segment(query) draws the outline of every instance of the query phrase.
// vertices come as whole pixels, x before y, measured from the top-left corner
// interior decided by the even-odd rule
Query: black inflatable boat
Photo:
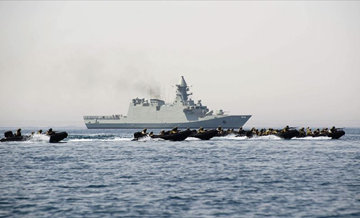
[[[275,134],[277,136],[284,139],[290,139],[295,137],[299,135],[299,131],[295,129],[291,129],[285,132],[279,132]]]
[[[189,137],[192,132],[189,130],[184,130],[186,131],[181,131],[176,133],[172,133],[171,135],[170,131],[169,131],[164,132],[164,134],[156,135],[152,135],[148,137],[150,137],[154,139],[158,138],[166,140],[175,141],[182,141]],[[134,135],[134,139],[135,141],[148,136],[149,135],[145,134],[141,132],[135,132]]]
[[[152,135],[151,138],[160,138],[165,140],[176,141],[182,141],[189,137],[192,132],[189,130],[184,130],[186,131],[181,131],[176,133],[170,134],[169,132],[165,132],[168,134],[160,135]]]
[[[49,142],[51,143],[55,143],[59,142],[64,139],[67,138],[68,135],[67,132],[54,132],[54,133],[50,135],[50,137]]]
[[[202,133],[199,133],[195,130],[193,130],[190,136],[191,137],[200,138],[198,139],[204,140],[208,140],[212,138],[218,134],[218,131],[216,130],[208,130]]]
[[[1,142],[21,141],[26,141],[31,139],[32,137],[31,135],[15,136],[13,135],[12,131],[8,131],[4,133],[5,138],[0,139]],[[53,134],[49,135],[49,141],[50,143],[54,143],[59,142],[64,139],[67,138],[68,135],[67,132],[54,132]]]

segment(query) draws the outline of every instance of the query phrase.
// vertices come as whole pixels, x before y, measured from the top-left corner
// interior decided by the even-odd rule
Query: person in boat
[[[46,135],[51,135],[55,133],[52,129],[51,127],[46,133]]]
[[[178,127],[174,127],[170,132],[170,134],[174,134],[179,132]]]
[[[274,129],[271,128],[272,132],[272,134],[277,134],[278,132],[278,130]]]
[[[306,130],[306,135],[308,136],[312,136],[313,135],[312,131],[308,126]]]
[[[148,134],[147,133],[147,128],[146,128],[144,129],[143,129],[141,133],[144,135]]]
[[[321,131],[321,133],[322,135],[326,135],[328,132],[328,128],[323,128]]]
[[[271,131],[270,128],[265,131],[265,135],[270,135]]]
[[[223,132],[222,128],[220,127],[222,126],[218,126],[217,130],[219,134],[222,134]]]
[[[334,125],[330,130],[330,133],[335,133],[337,131]]]
[[[253,134],[257,134],[258,130],[254,127],[250,130]]]
[[[42,129],[41,129],[36,133],[38,134],[42,134]]]
[[[299,136],[306,136],[306,131],[305,133],[304,127],[303,127],[299,129]]]
[[[320,133],[319,127],[318,129],[316,129],[313,133],[313,135],[319,135]]]
[[[150,137],[154,136],[153,132],[151,131],[149,134]]]
[[[286,128],[285,126],[281,132],[284,133],[289,131],[289,126],[287,124]]]
[[[200,127],[198,131],[196,132],[199,133],[204,133],[206,131],[202,128],[204,127]]]
[[[21,135],[21,128],[20,128],[18,129],[17,129],[16,133],[15,131],[15,136],[20,137]]]
[[[159,135],[165,135],[165,130],[161,130],[163,131],[160,131]]]
[[[273,128],[272,130],[272,128],[268,128],[268,130],[266,130],[265,135],[271,135],[272,133]]]

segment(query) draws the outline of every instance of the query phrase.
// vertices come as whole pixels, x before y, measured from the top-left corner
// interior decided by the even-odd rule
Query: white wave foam
[[[104,139],[70,139],[69,142],[97,142],[95,141],[104,142],[119,141],[130,141],[133,139],[129,138],[124,138],[116,137],[118,138]]]
[[[29,141],[32,142],[49,142],[50,138],[49,136],[42,134],[34,134]]]
[[[316,137],[308,136],[307,137],[299,138],[292,138],[295,140],[329,140],[332,138],[325,136],[320,136]]]
[[[251,140],[281,140],[281,138],[277,136],[273,135],[270,135],[266,136],[256,136],[249,139]]]
[[[193,137],[192,137],[188,137],[184,140],[191,141],[198,141],[201,139]]]
[[[241,136],[237,137],[236,135],[227,135],[229,136],[219,137],[215,137],[210,140],[214,140],[220,141],[227,140],[233,140],[237,141],[242,140],[281,140],[281,138],[277,136],[273,135],[263,136],[254,136],[250,138],[249,138],[245,136]]]

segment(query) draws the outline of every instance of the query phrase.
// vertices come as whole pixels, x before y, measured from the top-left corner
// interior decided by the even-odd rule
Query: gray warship
[[[127,116],[118,115],[106,116],[83,116],[87,129],[141,129],[145,128],[152,129],[168,129],[176,126],[181,129],[190,128],[197,128],[202,127],[207,129],[212,128],[216,128],[220,126],[224,128],[236,129],[242,126],[250,119],[251,115],[231,115],[225,114],[223,110],[220,109],[216,111],[210,110],[206,106],[202,105],[201,100],[196,103],[188,97],[193,94],[189,92],[189,87],[182,76],[179,83],[176,86],[176,96],[174,102],[170,104],[166,104],[165,101],[158,99],[141,99],[137,98],[132,100],[130,103]]]

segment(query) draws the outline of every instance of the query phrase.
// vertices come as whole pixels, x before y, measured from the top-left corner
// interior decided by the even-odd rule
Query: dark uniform
[[[46,135],[51,135],[55,133],[53,131],[51,127],[46,133]]]
[[[336,129],[334,125],[330,130],[331,134],[332,133],[336,132]]]

